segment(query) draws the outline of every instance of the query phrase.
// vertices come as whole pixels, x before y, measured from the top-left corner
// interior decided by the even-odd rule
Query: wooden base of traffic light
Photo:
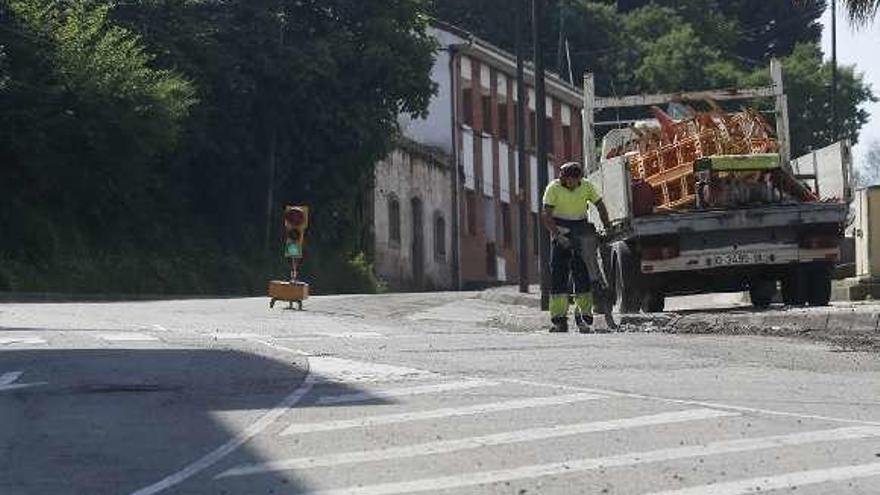
[[[309,286],[306,282],[292,281],[269,281],[268,294],[271,299],[269,305],[272,309],[276,301],[288,301],[288,309],[292,309],[295,302],[297,305],[297,309],[301,311],[303,309],[302,302],[309,297]]]

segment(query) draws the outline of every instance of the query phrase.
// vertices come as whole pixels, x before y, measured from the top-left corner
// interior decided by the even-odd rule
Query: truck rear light
[[[804,249],[827,249],[839,247],[840,239],[838,236],[805,236],[800,239],[799,246]]]
[[[678,257],[680,253],[679,246],[644,246],[642,249],[642,260],[648,260],[653,261],[670,259]]]

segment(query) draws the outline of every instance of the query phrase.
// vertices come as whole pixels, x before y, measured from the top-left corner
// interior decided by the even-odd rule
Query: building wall
[[[430,27],[429,32],[438,42],[441,48],[435,55],[435,59],[431,74],[431,79],[437,86],[437,92],[432,98],[429,105],[427,118],[414,119],[407,115],[401,115],[398,119],[403,135],[417,143],[438,148],[448,154],[452,155],[452,97],[453,93],[450,66],[450,52],[447,47],[464,42],[463,38],[443,30]]]
[[[377,163],[375,168],[373,204],[374,264],[377,273],[392,290],[425,290],[452,289],[452,282],[451,181],[448,155],[410,143],[404,143],[398,147],[385,159]],[[392,200],[397,200],[399,207],[399,239],[394,239],[391,234],[395,229],[389,205]],[[421,203],[422,216],[421,227],[414,230],[415,215],[414,198]],[[421,248],[421,278],[414,265],[419,244]],[[442,219],[442,250],[438,248],[437,219]]]
[[[457,130],[459,134],[459,158],[464,179],[461,188],[460,226],[461,230],[461,270],[463,286],[467,288],[502,283],[512,283],[518,281],[518,217],[520,192],[527,206],[527,214],[530,282],[538,283],[540,270],[535,233],[540,229],[538,217],[542,193],[538,188],[534,135],[535,105],[534,91],[529,85],[523,99],[518,97],[513,76],[474,56],[462,56],[457,59],[459,73],[456,88],[459,92],[457,111]],[[548,90],[545,120],[548,124],[548,174],[551,181],[555,178],[560,165],[568,161],[580,161],[582,157],[582,126],[579,106],[568,104]],[[515,108],[522,99],[526,107],[526,138],[527,158],[526,189],[519,191],[516,145]]]

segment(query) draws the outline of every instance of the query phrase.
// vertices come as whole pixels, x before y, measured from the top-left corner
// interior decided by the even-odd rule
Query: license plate
[[[715,254],[707,257],[707,265],[712,266],[723,266],[746,265],[767,263],[770,262],[769,255],[761,252],[730,252],[732,253]]]

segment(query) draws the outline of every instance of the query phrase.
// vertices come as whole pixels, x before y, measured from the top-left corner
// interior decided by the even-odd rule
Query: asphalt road
[[[270,309],[264,298],[92,304],[1,304],[0,313],[0,494],[365,494],[422,493],[726,495],[762,492],[810,494],[879,494],[880,487],[880,360],[876,353],[838,352],[828,345],[771,337],[674,335],[640,332],[621,334],[549,334],[537,329],[507,328],[503,323],[510,314],[533,315],[534,310],[473,299],[471,293],[312,298],[303,312]]]

